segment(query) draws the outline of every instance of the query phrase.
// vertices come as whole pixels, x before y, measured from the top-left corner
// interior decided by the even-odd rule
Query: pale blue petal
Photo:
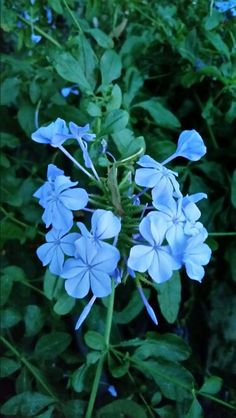
[[[75,246],[75,241],[81,237],[82,236],[78,233],[71,233],[64,236],[64,237],[60,239],[60,245],[62,250],[66,255],[70,256],[74,256],[75,254],[76,247]]]
[[[152,212],[146,216],[149,218],[151,223],[150,226],[151,233],[155,243],[155,245],[161,245],[165,237],[166,232],[168,227],[164,216],[160,213],[156,212]]]
[[[159,163],[149,156],[147,155],[143,155],[137,162],[140,166],[148,168],[154,168],[158,170],[162,167],[160,163]]]
[[[133,270],[141,272],[143,272],[147,271],[151,264],[153,259],[154,251],[152,247],[148,246],[140,245],[138,245],[131,248],[129,257],[127,263],[128,267]]]
[[[67,279],[73,278],[79,275],[86,269],[86,265],[84,264],[82,260],[78,259],[71,258],[66,260],[64,266],[63,265],[63,270],[61,274],[61,277]]]
[[[86,237],[91,238],[92,236],[91,234],[88,230],[86,226],[81,222],[78,222],[76,223],[81,232],[82,235]]]
[[[152,279],[157,283],[162,283],[166,281],[171,278],[173,270],[173,258],[169,252],[164,248],[160,248],[154,252],[153,259],[151,264],[148,270],[148,272]]]
[[[195,203],[196,203],[201,200],[205,198],[207,198],[207,194],[205,193],[194,193],[196,194],[189,195],[187,194],[184,198],[183,196],[183,200],[182,202],[184,208],[188,203],[192,202]]]
[[[83,260],[84,264],[91,264],[91,262],[96,256],[98,252],[96,245],[94,245],[91,239],[84,236],[82,236],[82,237],[75,241],[76,253],[76,257],[81,258],[79,259]]]
[[[200,218],[201,214],[200,210],[198,208],[195,204],[196,203],[191,202],[185,206],[184,211],[184,212],[186,216],[189,221],[194,222],[198,220]]]
[[[49,180],[50,182],[55,180],[57,176],[64,176],[64,171],[60,169],[53,164],[49,164],[48,166],[47,173],[48,182]]]
[[[172,225],[168,230],[166,234],[166,238],[171,248],[174,253],[178,252],[179,247],[183,245],[185,241],[184,225],[182,224],[172,224]]]
[[[139,168],[141,169],[137,169],[135,173],[135,183],[138,185],[145,187],[151,188],[157,185],[160,181],[163,176],[163,174],[159,171],[156,170],[152,168]]]
[[[155,242],[152,233],[151,229],[151,225],[150,214],[145,217],[144,217],[140,223],[139,228],[139,230],[142,236],[147,242],[153,246],[155,245]]]
[[[178,140],[176,154],[192,161],[196,161],[200,159],[206,152],[206,148],[204,144],[203,140],[196,130],[187,130],[182,132]]]
[[[44,266],[45,266],[51,262],[53,256],[55,245],[50,243],[45,243],[38,247],[38,248],[36,252],[38,257]]]
[[[31,138],[35,141],[39,143],[49,144],[51,143],[51,139],[53,135],[54,129],[54,122],[53,122],[46,127],[42,127],[40,128],[32,134]]]
[[[90,273],[85,270],[81,272],[81,273],[74,277],[65,281],[65,289],[67,293],[71,296],[75,298],[83,298],[88,294],[90,287]]]
[[[194,247],[192,245],[191,248],[187,248],[183,258],[184,263],[190,261],[193,263],[200,265],[204,265],[208,264],[211,256],[211,251],[208,245],[203,243],[204,244],[199,244]],[[195,238],[195,237],[191,238],[189,239],[191,240]]]
[[[99,271],[93,269],[92,268],[90,277],[91,289],[95,297],[104,297],[108,296],[111,292],[112,291],[111,282],[111,278],[107,273]]]
[[[77,188],[73,189],[70,189],[66,190],[60,194],[60,199],[67,208],[71,210],[78,210],[83,208],[87,205],[88,201],[88,196],[87,192],[83,189]]]
[[[116,270],[117,264],[120,258],[120,253],[118,249],[113,246],[109,244],[103,243],[102,247],[98,250],[96,254],[91,261],[92,266],[93,270],[100,271],[108,273],[112,273]],[[88,246],[88,252],[90,247],[91,246]]]
[[[47,228],[52,224],[52,215],[53,207],[54,203],[50,202],[49,202],[47,206],[45,208],[44,212],[42,216],[42,219],[45,224]],[[57,229],[59,229],[58,227]]]
[[[55,178],[54,186],[55,184],[55,190],[57,193],[58,194],[69,188],[74,186],[78,184],[78,182],[72,182],[68,176],[60,175]]]
[[[90,312],[91,309],[97,297],[93,296],[83,310],[80,315],[76,324],[75,329],[76,330],[78,330],[84,321],[87,317]]]
[[[57,229],[70,230],[73,224],[73,216],[72,212],[63,205],[60,201],[56,201],[52,206],[52,220],[51,220],[53,227]]]
[[[137,288],[140,295],[147,311],[149,315],[153,322],[157,325],[158,323],[155,313],[153,309],[149,303],[141,287],[138,286]]]
[[[110,211],[105,210],[101,209],[97,209],[93,214],[91,219],[92,231],[93,235],[98,239],[107,239],[112,238],[118,235],[120,231],[121,227],[121,223],[118,217],[117,217]]]
[[[157,209],[157,206],[160,201],[160,199],[163,195],[167,197],[168,199],[169,195],[171,198],[173,194],[173,185],[169,181],[165,184],[165,188],[160,188],[160,184],[159,184],[152,189],[152,194],[153,204]]]
[[[49,266],[49,269],[52,274],[59,275],[61,274],[64,261],[64,255],[59,245],[55,245],[55,249],[54,250],[52,259]]]
[[[203,278],[205,273],[204,269],[201,265],[193,263],[194,262],[190,261],[191,260],[187,261],[185,265],[187,274],[191,279],[201,282],[202,278]]]

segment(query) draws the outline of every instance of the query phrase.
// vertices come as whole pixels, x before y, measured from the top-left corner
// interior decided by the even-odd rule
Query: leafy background
[[[75,178],[77,174],[63,156],[29,140],[38,118],[40,126],[60,117],[81,125],[89,122],[98,136],[91,153],[103,171],[106,163],[99,152],[101,137],[109,139],[109,149],[119,158],[125,158],[146,145],[147,152],[160,161],[170,154],[182,129],[197,129],[207,144],[208,154],[201,162],[190,164],[180,161],[176,167],[184,190],[189,193],[200,191],[208,193],[208,200],[201,203],[202,219],[210,232],[209,244],[214,251],[202,285],[177,274],[168,282],[156,288],[147,288],[146,293],[157,313],[160,324],[158,329],[150,322],[132,284],[121,285],[117,290],[110,351],[104,368],[94,413],[95,417],[159,417],[163,418],[234,417],[235,391],[233,384],[235,377],[236,303],[235,296],[236,280],[234,231],[236,199],[236,173],[234,169],[236,141],[234,125],[236,114],[235,18],[228,13],[219,13],[210,1],[115,1],[64,1],[57,0],[28,2],[4,0],[2,4],[2,31],[1,148],[2,152],[1,167],[4,178],[1,185],[1,249],[2,261],[1,294],[1,339],[2,415],[18,417],[84,417],[97,363],[104,349],[104,329],[107,299],[96,305],[81,330],[75,334],[74,323],[85,302],[73,300],[64,292],[62,280],[43,270],[34,252],[43,241],[44,230],[40,220],[41,210],[31,196],[45,178],[47,163],[56,162]],[[63,97],[60,92],[62,87],[78,84],[80,95]],[[34,32],[43,37],[37,45],[31,41],[31,23],[27,19],[26,10],[34,20]],[[115,399],[108,390],[109,385],[115,386],[118,395]],[[47,22],[47,7],[52,11],[52,23]]]

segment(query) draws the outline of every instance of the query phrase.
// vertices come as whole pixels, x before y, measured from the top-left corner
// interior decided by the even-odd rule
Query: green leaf
[[[23,130],[27,135],[29,137],[31,137],[32,132],[36,131],[35,130],[35,119],[34,121],[35,115],[35,108],[31,105],[25,104],[27,105],[21,105],[21,106],[17,114],[17,118],[20,125]]]
[[[7,301],[10,295],[12,289],[13,283],[13,278],[9,275],[5,273],[5,274],[2,275],[0,281],[0,306],[3,306]]]
[[[95,72],[97,66],[98,60],[90,44],[84,35],[80,34],[78,38],[78,50],[79,52],[78,61],[84,74],[92,89],[93,91],[96,85],[97,79]]]
[[[120,87],[116,84],[112,87],[111,96],[107,105],[107,111],[110,112],[113,110],[118,109],[120,108],[122,101],[122,93]]]
[[[177,362],[186,360],[190,354],[190,350],[188,345],[179,337],[173,334],[168,334],[160,335],[155,332],[147,334],[147,338],[140,347],[137,348],[134,353],[134,357],[144,360],[150,357],[157,358],[161,357],[166,360]]]
[[[22,241],[22,237],[24,237],[24,230],[13,222],[3,219],[0,224],[1,232],[1,248],[4,246],[6,241],[12,240],[16,239]]]
[[[157,296],[161,311],[166,320],[170,323],[174,323],[177,318],[181,300],[181,283],[179,271],[175,271],[171,279],[163,283],[159,284],[154,284],[157,291]]]
[[[87,404],[85,401],[81,400],[70,400],[66,402],[63,402],[62,407],[63,412],[66,418],[84,418],[85,414],[85,409]]]
[[[155,412],[157,412],[158,416],[158,417],[163,418],[176,418],[176,410],[173,406],[167,405],[166,406],[159,408],[155,408]]]
[[[30,337],[28,336],[33,336],[37,335],[43,326],[44,324],[44,316],[40,308],[36,305],[28,305],[25,309],[24,319],[26,328],[25,331],[25,336]]]
[[[86,32],[90,34],[94,39],[97,43],[98,45],[105,49],[109,49],[113,48],[114,44],[114,43],[111,37],[107,35],[101,30],[97,28],[92,28],[94,29],[87,29]]]
[[[49,300],[52,300],[54,297],[56,287],[58,279],[55,275],[51,274],[49,270],[46,270],[46,272],[44,276],[44,282],[43,287],[45,295]]]
[[[52,332],[52,333],[44,335],[38,340],[35,349],[34,355],[39,358],[42,359],[54,359],[65,351],[68,346],[70,345],[71,341],[71,337],[68,333],[62,332]]]
[[[1,311],[1,328],[10,328],[14,326],[20,322],[22,318],[20,312],[15,308],[7,308]]]
[[[19,139],[15,136],[11,134],[6,132],[2,132],[1,134],[1,138],[0,147],[6,147],[11,148],[13,149],[19,145]]]
[[[32,416],[36,414],[42,410],[42,409],[51,404],[55,402],[52,398],[37,392],[24,392],[14,396],[9,399],[1,408],[1,413],[6,415],[21,416],[25,417]]]
[[[79,89],[84,92],[90,94],[92,93],[92,89],[87,79],[86,78],[79,61],[74,58],[70,53],[66,52],[53,54],[53,64],[58,74],[65,80],[79,85]]]
[[[185,418],[203,418],[203,411],[201,406],[197,399],[198,398],[194,398],[194,399],[187,414],[186,413]]]
[[[92,365],[84,364],[76,370],[72,375],[72,379],[71,381],[73,389],[78,393],[83,392],[81,391],[85,390],[89,391],[90,382],[92,382],[92,379],[90,379],[93,369],[91,366]]]
[[[232,178],[231,187],[231,200],[232,204],[236,209],[236,170],[234,170]]]
[[[144,410],[140,405],[135,402],[131,400],[125,399],[120,399],[122,400],[117,400],[101,408],[97,413],[96,418],[119,418],[124,415],[131,418],[147,418],[147,416]]]
[[[158,126],[168,129],[176,130],[177,129],[181,127],[179,120],[175,117],[173,113],[171,112],[158,101],[158,99],[154,98],[149,100],[141,102],[133,106],[133,108],[139,107],[144,109],[147,110]]]
[[[49,5],[50,5],[55,12],[59,14],[63,14],[63,9],[61,5],[61,1],[59,0],[48,0]]]
[[[34,417],[37,418],[51,418],[54,410],[54,406],[50,406],[46,411]]]
[[[116,132],[112,134],[112,138],[116,145],[123,159],[134,154],[140,150],[142,148],[144,153],[146,147],[144,138],[142,136],[135,138],[134,133],[129,129],[123,129],[120,131]]]
[[[133,319],[137,317],[144,307],[144,306],[140,297],[137,291],[134,291],[131,296],[129,301],[125,308],[121,311],[119,312],[115,311],[114,314],[114,320],[119,324],[125,324],[131,322]],[[150,290],[145,288],[144,293],[147,299],[148,299],[150,295]]]
[[[138,70],[134,67],[129,67],[126,72],[125,79],[126,88],[123,97],[123,102],[125,107],[129,107],[136,95],[138,94],[144,83],[144,78]]]
[[[19,369],[21,365],[21,363],[13,359],[2,357],[0,360],[0,377],[3,378],[9,376]]]
[[[222,387],[223,382],[222,378],[221,378],[217,376],[210,376],[204,383],[200,389],[199,392],[201,393],[205,393],[213,395],[217,394],[221,389]]]
[[[1,89],[1,105],[10,105],[15,102],[16,99],[19,93],[20,80],[17,78],[7,78],[2,82]]]
[[[89,347],[95,350],[103,350],[105,347],[105,341],[103,336],[97,332],[95,331],[88,331],[85,335],[85,341],[88,347]]]
[[[126,127],[128,123],[129,118],[129,114],[125,111],[120,109],[116,109],[108,113],[108,114],[105,119],[104,124],[103,122],[101,133],[100,131],[99,136],[102,136],[107,134],[111,134],[117,131],[120,131]]]
[[[54,312],[58,314],[59,315],[65,315],[69,313],[74,307],[76,302],[74,298],[70,297],[69,295],[65,293],[66,294],[61,295],[55,304],[53,308]]]
[[[207,32],[205,33],[206,37],[220,54],[224,54],[229,60],[230,58],[230,53],[228,47],[219,34],[214,32]]]
[[[139,369],[144,375],[149,374],[160,388],[161,391],[166,398],[174,400],[179,400],[188,399],[192,396],[191,391],[193,383],[193,378],[190,372],[182,366],[176,363],[164,361],[163,359],[159,359],[158,362],[150,360],[146,361],[142,361],[139,359],[133,363],[137,369]]]
[[[100,65],[102,80],[102,85],[107,85],[111,83],[114,80],[120,77],[121,73],[122,66],[120,57],[115,51],[111,50],[106,50],[108,51],[105,51],[101,58]]]

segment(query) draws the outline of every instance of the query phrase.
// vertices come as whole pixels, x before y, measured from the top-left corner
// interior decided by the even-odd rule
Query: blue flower
[[[34,33],[31,34],[31,39],[33,43],[39,43],[41,41],[42,37],[43,36],[37,35]]]
[[[182,198],[176,200],[170,195],[166,193],[158,194],[158,197],[153,192],[153,204],[158,211],[159,216],[166,222],[166,238],[173,252],[176,252],[181,244],[184,242],[185,238],[184,227],[186,219],[185,215],[182,209]]]
[[[186,240],[186,242],[182,249],[182,262],[185,266],[187,274],[191,279],[201,282],[201,281],[205,274],[203,266],[209,263],[211,255],[211,250],[208,245],[204,243],[204,242],[207,237],[207,233],[204,227],[198,234]]]
[[[59,118],[57,118],[55,122],[53,122],[47,126],[46,127],[42,127],[40,128],[32,134],[32,139],[37,142],[40,143],[49,144],[54,147],[58,147],[62,145],[67,139],[71,137],[71,136],[64,120]]]
[[[91,242],[99,248],[110,246],[110,247],[114,248],[114,246],[103,242],[103,240],[112,238],[117,237],[121,229],[121,224],[120,219],[116,216],[110,211],[101,209],[94,210],[91,220],[91,232],[89,232],[84,224],[80,222],[77,223],[77,225],[80,229],[82,235],[91,240]]]
[[[70,121],[69,126],[71,132],[77,140],[81,140],[81,139],[87,142],[89,142],[93,141],[96,136],[97,135],[89,133],[90,129],[90,125],[88,124],[84,125],[86,126],[81,127]]]
[[[39,258],[43,264],[44,267],[49,264],[49,268],[50,272],[56,275],[60,275],[61,274],[64,261],[64,255],[70,256],[74,256],[75,252],[75,247],[74,243],[81,235],[77,233],[72,233],[65,235],[67,231],[57,230],[52,228],[46,235],[46,243],[40,246],[37,250],[38,259]]]
[[[137,169],[135,175],[135,183],[138,185],[149,188],[156,188],[159,190],[167,191],[166,190],[173,192],[174,191],[179,195],[181,195],[179,188],[179,185],[176,179],[178,175],[177,173],[173,171],[168,169],[161,164],[157,162],[148,155],[144,155],[139,159],[138,164],[144,168]]]
[[[78,188],[71,188],[79,183],[77,182],[71,182],[69,177],[62,175],[56,175],[57,166],[52,166],[48,171],[49,176],[47,182],[37,190],[34,196],[38,198],[41,206],[45,209],[42,218],[48,228],[51,224],[56,230],[69,230],[73,224],[73,210],[79,210],[84,208],[88,202],[88,194],[84,189]],[[51,177],[53,173],[54,177]]]
[[[79,95],[79,90],[74,86],[70,86],[72,87],[65,87],[61,89],[61,92],[62,96],[66,98],[67,97],[71,94],[78,95]]]
[[[180,268],[180,263],[174,258],[168,245],[162,245],[165,238],[167,227],[165,220],[156,212],[151,212],[142,220],[139,226],[139,230],[143,238],[147,241],[149,245],[137,245],[132,248],[127,262],[128,267],[136,271],[143,272],[147,271],[153,280],[158,283],[161,283],[169,279],[172,275],[173,270]]]
[[[203,140],[196,130],[192,129],[194,130],[186,130],[181,133],[178,140],[177,147],[175,154],[177,156],[186,158],[192,161],[196,161],[206,154],[206,148],[204,144]]]
[[[80,147],[82,151],[85,164],[86,167],[92,169],[96,177],[99,181],[99,177],[95,169],[92,161],[89,155],[87,142],[89,142],[93,141],[96,135],[94,134],[90,134],[89,132],[90,128],[89,124],[87,124],[83,127],[81,127],[70,121],[69,126],[69,127],[73,137],[77,140]]]
[[[111,292],[111,276],[115,270],[120,257],[120,253],[114,246],[111,251],[110,247],[99,249],[94,245],[92,245],[91,240],[83,236],[76,241],[76,254],[77,258],[66,260],[61,277],[66,278],[65,289],[69,295],[75,298],[82,298],[86,296],[91,288],[93,295],[97,297],[103,297],[108,296]]]
[[[228,11],[231,11],[231,13],[234,17],[235,16],[236,10],[231,10],[235,8],[236,8],[236,0],[232,0],[228,1],[216,1],[214,2],[214,6],[220,13],[224,13]]]

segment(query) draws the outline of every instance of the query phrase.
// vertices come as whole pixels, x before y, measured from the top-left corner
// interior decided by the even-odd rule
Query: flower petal
[[[93,213],[91,221],[92,229],[93,236],[99,239],[107,239],[112,238],[118,235],[120,231],[121,227],[121,223],[118,217],[114,215],[111,211],[104,210],[102,209],[98,209]]]
[[[138,245],[131,248],[129,257],[127,263],[128,267],[136,271],[143,272],[147,271],[150,266],[152,262],[154,252],[152,247],[150,246]]]
[[[112,291],[111,284],[111,278],[107,273],[99,271],[92,269],[91,272],[90,280],[91,284],[91,289],[95,297],[104,297],[108,296],[111,292]]]

